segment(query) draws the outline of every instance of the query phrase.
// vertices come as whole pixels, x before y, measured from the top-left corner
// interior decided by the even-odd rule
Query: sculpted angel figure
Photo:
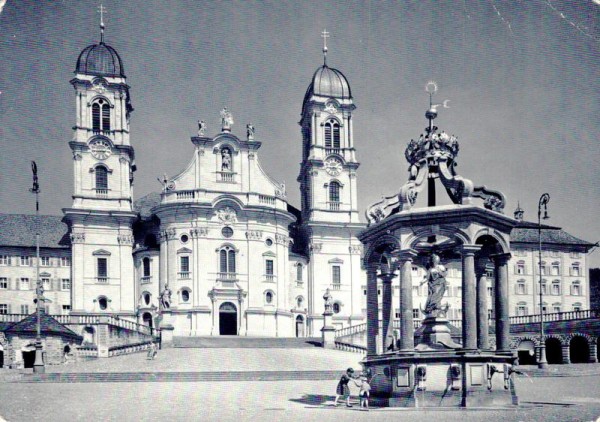
[[[255,132],[255,128],[253,124],[252,123],[248,123],[246,127],[247,129],[247,138],[250,139],[254,139]]]
[[[222,130],[230,130],[234,122],[233,118],[232,113],[227,110],[227,107],[225,107],[221,110],[220,114],[221,118]]]
[[[426,276],[420,285],[427,283],[428,287],[428,295],[424,310],[424,313],[429,316],[438,316],[445,313],[446,309],[440,304],[447,288],[446,274],[447,270],[445,266],[441,264],[440,258],[436,253],[431,253]]]
[[[203,136],[205,135],[206,125],[205,121],[202,120],[198,120],[198,136]]]
[[[170,307],[171,301],[171,297],[172,293],[167,283],[165,285],[164,289],[160,295],[160,303],[161,307],[163,310],[171,308]]]

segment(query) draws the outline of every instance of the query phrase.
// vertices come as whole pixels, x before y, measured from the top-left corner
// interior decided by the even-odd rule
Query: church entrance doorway
[[[225,302],[220,306],[219,311],[219,319],[220,335],[238,335],[237,326],[237,308],[233,303],[229,302]]]
[[[144,313],[142,317],[143,321],[143,324],[151,328],[153,327],[152,320],[152,316],[150,313],[146,312],[147,313]]]
[[[35,359],[35,347],[33,346],[27,346],[22,349],[22,354],[24,366],[24,368],[32,368],[34,367]]]
[[[298,315],[296,318],[296,337],[304,337],[304,320],[302,316]]]

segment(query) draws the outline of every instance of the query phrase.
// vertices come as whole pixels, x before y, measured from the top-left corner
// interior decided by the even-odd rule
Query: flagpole
[[[45,373],[45,368],[43,358],[43,347],[41,337],[41,303],[43,300],[43,287],[41,283],[39,271],[40,265],[40,247],[39,243],[40,231],[39,202],[39,195],[40,191],[37,173],[37,166],[34,160],[31,164],[33,175],[33,187],[29,190],[35,194],[36,198],[36,301],[36,330],[35,353],[35,360],[33,370],[34,373]]]

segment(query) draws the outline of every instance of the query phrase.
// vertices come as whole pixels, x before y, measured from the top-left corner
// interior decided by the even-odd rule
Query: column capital
[[[496,265],[506,265],[512,256],[512,254],[510,253],[500,253],[502,254],[498,254],[490,255],[490,259],[492,259]]]
[[[406,249],[402,250],[396,250],[394,254],[397,259],[399,264],[407,261],[411,261],[416,257],[418,256],[418,252],[416,250],[412,249]]]
[[[383,273],[379,276],[384,284],[391,284],[393,279],[397,276],[392,271],[392,273]]]
[[[482,245],[466,244],[465,244],[460,247],[460,251],[463,256],[467,255],[465,256],[473,255],[477,252],[482,248]]]

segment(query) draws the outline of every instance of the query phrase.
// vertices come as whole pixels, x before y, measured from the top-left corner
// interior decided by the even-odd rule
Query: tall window
[[[525,295],[526,293],[526,285],[524,280],[520,280],[517,282],[516,289],[516,294],[521,295]]]
[[[335,181],[332,181],[329,185],[329,201],[332,202],[339,203],[340,201],[340,186],[339,182]]]
[[[145,277],[146,278],[151,276],[151,273],[150,260],[148,257],[144,257],[142,262],[143,268],[143,277]]]
[[[296,268],[296,281],[300,281],[299,282],[303,281],[303,266],[300,264],[298,264]]]
[[[11,265],[11,260],[10,256],[6,255],[0,255],[0,266],[7,266]]]
[[[108,277],[107,264],[107,258],[103,257],[98,257],[97,260],[97,275],[98,279],[105,279]]]
[[[8,304],[1,304],[0,302],[0,314],[8,314]]]
[[[555,276],[560,274],[560,264],[557,262],[553,262],[551,266],[551,275],[553,275]]]
[[[180,265],[180,270],[179,274],[180,278],[189,278],[190,270],[189,260],[189,256],[181,256],[179,257]]]
[[[229,246],[225,246],[220,250],[219,255],[219,262],[220,260],[219,267],[221,273],[236,273],[236,263],[235,250]]]
[[[274,273],[274,263],[273,259],[266,259],[265,262],[265,269],[267,277],[268,278],[270,277],[272,280]]]
[[[339,265],[336,265],[332,266],[332,284],[336,285],[340,285],[341,283],[341,268]]]
[[[517,316],[521,316],[528,315],[528,311],[527,306],[525,302],[519,302],[517,305],[517,307],[516,312]]]
[[[43,278],[41,279],[43,287],[45,291],[49,291],[51,287],[50,284],[50,279],[48,278]]]
[[[50,257],[41,257],[41,266],[50,266]]]
[[[62,290],[70,290],[71,288],[71,283],[70,279],[66,278],[61,280],[61,286]]]
[[[541,285],[541,291],[542,295],[546,295],[547,293],[547,284],[546,280],[542,280]],[[538,293],[539,291],[540,285],[538,280]]]
[[[540,273],[543,275],[547,275],[547,272],[546,263],[542,261],[540,264],[539,269]]]
[[[21,314],[29,314],[29,305],[25,304],[22,304],[21,307]]]
[[[69,257],[61,257],[61,266],[62,266],[66,267],[71,266],[71,258]]]
[[[21,256],[20,259],[20,265],[23,266],[30,266],[30,257],[28,256]]]
[[[552,282],[552,287],[551,294],[554,295],[561,295],[560,282],[559,280],[556,280]]]
[[[526,273],[525,270],[525,262],[523,261],[518,261],[515,268],[515,273],[519,275],[523,275]]]
[[[325,124],[324,130],[325,138],[325,148],[333,148],[340,149],[340,127],[338,122],[333,119],[329,119]]]
[[[97,166],[95,169],[95,187],[97,190],[100,189],[108,189],[108,171],[106,167],[102,166]]]
[[[574,296],[580,296],[581,294],[581,286],[579,281],[574,281],[571,286],[571,295]]]
[[[110,107],[107,101],[103,99],[98,99],[92,106],[92,128],[94,132],[106,131],[110,131]]]
[[[6,277],[2,277],[1,279],[0,277],[0,289],[4,290],[8,289],[8,279]]]
[[[29,278],[21,278],[20,281],[20,290],[29,290],[30,286],[30,282]]]

